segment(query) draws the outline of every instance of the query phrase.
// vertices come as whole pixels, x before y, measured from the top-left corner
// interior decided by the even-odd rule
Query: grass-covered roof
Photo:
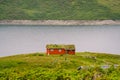
[[[66,47],[66,50],[75,50],[75,45],[71,44],[73,45],[68,45],[64,46]]]
[[[59,44],[60,45],[54,44],[49,44],[45,47],[51,49],[56,49],[65,48],[65,45]]]
[[[58,44],[48,44],[47,43],[46,48],[51,49],[62,49],[71,50],[75,50],[75,45],[71,44],[70,45]]]

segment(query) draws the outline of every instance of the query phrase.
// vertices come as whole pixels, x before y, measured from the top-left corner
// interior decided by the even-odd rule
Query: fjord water
[[[102,26],[20,26],[4,25],[0,25],[0,57],[3,56],[7,56],[12,55],[29,53],[36,52],[45,52],[46,50],[46,44],[75,44],[77,53],[78,52],[85,52],[83,51],[96,52],[109,53],[116,54],[120,54],[120,27],[119,25],[109,26],[108,25]]]

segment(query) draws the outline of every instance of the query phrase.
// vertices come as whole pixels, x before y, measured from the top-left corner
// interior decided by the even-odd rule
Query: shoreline
[[[67,25],[65,26],[70,25],[120,25],[120,20],[0,20],[0,25]]]

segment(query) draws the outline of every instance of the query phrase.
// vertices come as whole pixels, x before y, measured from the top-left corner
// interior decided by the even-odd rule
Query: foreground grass
[[[120,0],[0,0],[0,18],[1,20],[6,19],[19,19],[24,20],[22,19],[43,20],[49,20],[47,19],[53,20],[57,20],[55,19],[62,20],[60,19],[65,20],[101,20],[105,19],[120,20]]]
[[[120,80],[120,59],[120,55],[104,54],[91,53],[87,52],[81,52],[83,53],[78,53],[75,55],[52,55],[48,56],[44,54],[37,53],[20,55],[5,57],[1,57],[0,60],[0,80],[102,80]],[[106,65],[109,66],[106,68],[102,67]],[[117,66],[117,67],[115,66],[116,64]]]

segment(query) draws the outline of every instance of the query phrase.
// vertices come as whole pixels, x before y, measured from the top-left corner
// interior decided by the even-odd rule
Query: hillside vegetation
[[[120,20],[120,0],[0,0],[0,20],[13,19],[19,20],[18,19],[22,20],[26,19],[35,20],[49,20],[47,19],[54,20],[73,20],[104,20],[109,19],[116,20]]]
[[[44,54],[37,53],[29,54],[18,55],[5,57],[1,57],[0,60],[0,80],[120,80],[120,55],[104,54],[93,53],[87,52],[83,52],[79,53],[76,53],[76,55],[52,55],[48,56]]]

